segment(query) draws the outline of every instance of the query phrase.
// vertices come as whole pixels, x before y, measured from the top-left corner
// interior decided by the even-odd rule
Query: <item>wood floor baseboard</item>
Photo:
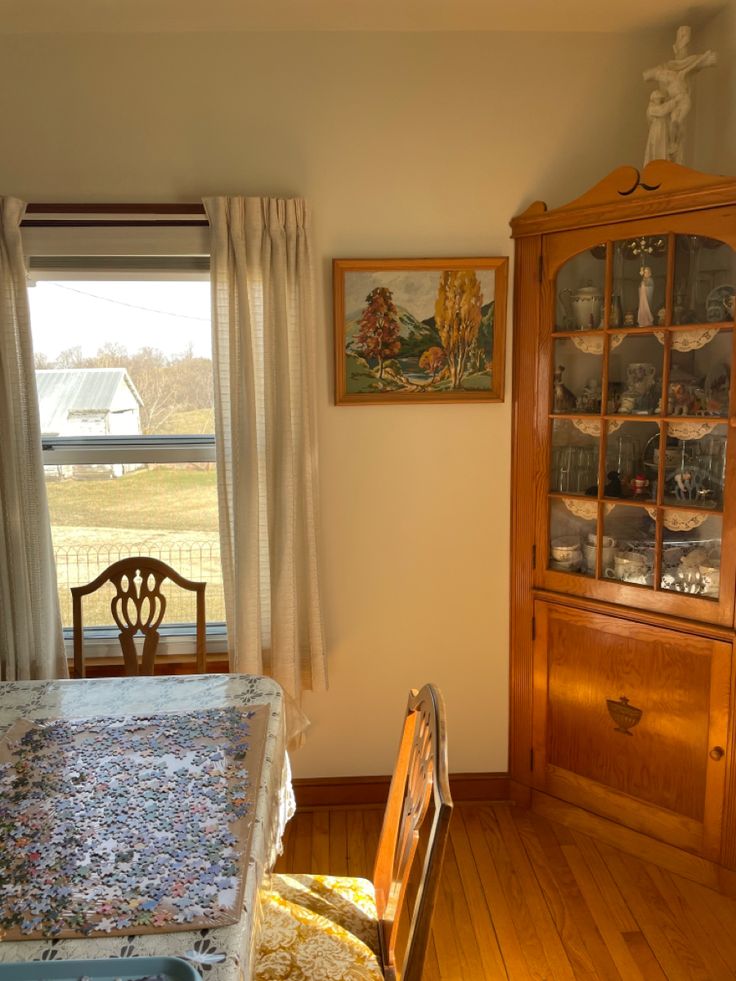
[[[386,804],[391,776],[358,776],[352,777],[294,778],[293,785],[298,810],[327,806],[329,807],[379,805]],[[510,801],[509,778],[507,773],[477,772],[450,774],[450,786],[453,800],[457,802],[470,801]]]

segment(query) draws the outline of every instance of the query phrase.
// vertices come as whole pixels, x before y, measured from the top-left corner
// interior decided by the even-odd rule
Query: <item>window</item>
[[[116,559],[136,554],[157,556],[190,579],[205,580],[210,639],[224,636],[224,608],[219,543],[214,439],[208,256],[68,255],[69,239],[64,240],[67,254],[29,256],[29,295],[46,480],[64,629],[71,628],[71,586],[89,581]],[[161,651],[185,650],[194,620],[193,598],[171,588]],[[109,599],[100,592],[85,602],[85,626],[103,642],[112,629]],[[77,240],[88,230],[67,229]]]

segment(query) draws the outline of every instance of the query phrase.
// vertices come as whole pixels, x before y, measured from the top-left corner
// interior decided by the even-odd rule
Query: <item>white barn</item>
[[[35,371],[38,396],[42,437],[67,436],[137,435],[141,433],[140,410],[143,402],[126,369],[118,368],[85,368],[39,369]],[[125,470],[121,463],[94,468],[120,476]],[[71,469],[64,467],[62,476]]]

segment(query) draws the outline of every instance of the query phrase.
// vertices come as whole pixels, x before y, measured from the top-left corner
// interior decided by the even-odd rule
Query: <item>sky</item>
[[[345,312],[348,320],[363,311],[366,298],[371,290],[379,286],[387,287],[392,291],[394,302],[410,311],[419,321],[433,316],[441,270],[388,270],[372,272],[348,270],[345,274]],[[481,285],[484,305],[494,298],[494,272],[490,270],[475,270]]]
[[[29,296],[34,352],[44,354],[52,361],[65,349],[80,346],[84,356],[94,355],[100,347],[109,342],[124,345],[131,354],[145,346],[157,348],[168,355],[184,352],[191,345],[195,356],[211,357],[210,311],[210,285],[208,281],[89,281],[62,281],[40,281],[28,289]]]

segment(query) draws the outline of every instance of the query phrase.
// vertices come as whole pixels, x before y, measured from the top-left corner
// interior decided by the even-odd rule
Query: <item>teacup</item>
[[[712,596],[718,596],[720,591],[720,567],[716,565],[710,565],[704,564],[699,566],[699,571],[702,578],[704,589],[704,594]]]
[[[606,569],[606,577],[629,582],[638,582],[645,583],[647,574],[649,570],[645,560],[640,554],[628,552],[624,553],[619,552],[614,555],[614,570]]]
[[[600,544],[604,549],[616,547],[616,540],[610,536],[605,535],[599,536],[594,533],[589,533],[587,536],[587,540],[590,545],[595,546],[597,545],[600,537]]]
[[[551,545],[551,554],[553,559],[558,562],[564,562],[573,560],[580,561],[582,557],[580,540],[578,536],[563,536],[552,540]]]
[[[605,574],[614,567],[615,550],[613,546],[602,547],[601,558],[602,556],[602,572]],[[585,544],[583,548],[588,571],[594,574],[596,569],[597,545]],[[607,537],[604,536],[604,542]]]

